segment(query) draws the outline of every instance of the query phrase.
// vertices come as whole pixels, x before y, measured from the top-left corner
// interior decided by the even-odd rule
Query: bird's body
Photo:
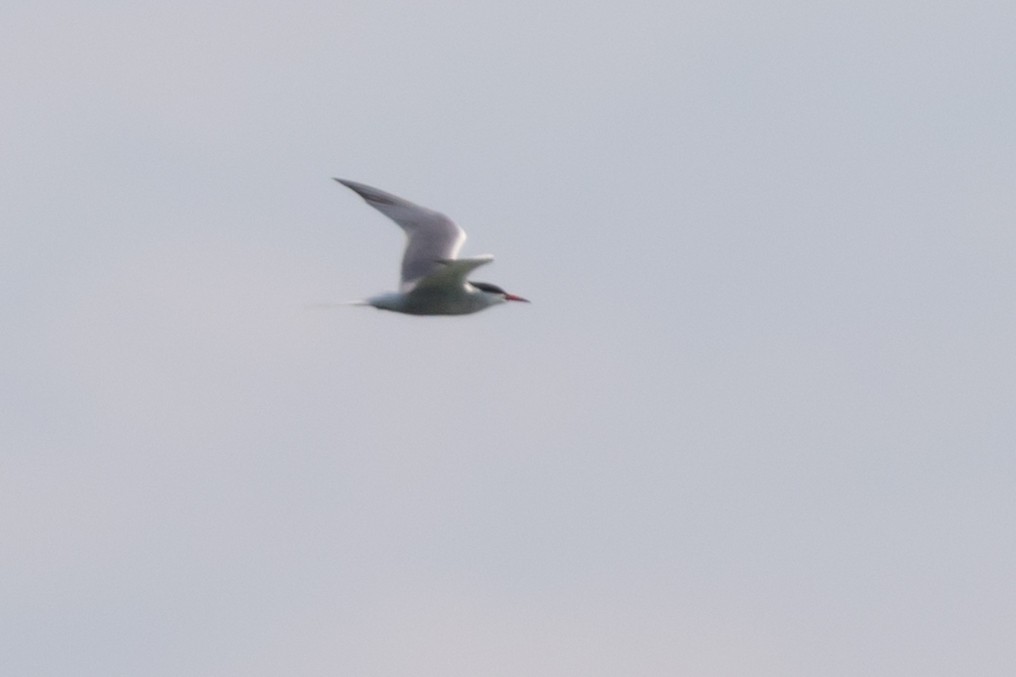
[[[402,264],[400,290],[371,297],[357,304],[413,315],[455,315],[470,314],[509,301],[529,302],[489,283],[467,281],[467,276],[476,268],[494,260],[488,255],[462,259],[456,257],[466,237],[465,232],[446,216],[370,186],[342,179],[334,179],[357,193],[369,204],[396,222],[406,232],[407,242]]]

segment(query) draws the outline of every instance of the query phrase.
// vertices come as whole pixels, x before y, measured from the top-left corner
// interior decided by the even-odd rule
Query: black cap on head
[[[491,283],[469,281],[469,284],[478,289],[485,292],[505,295],[507,292],[503,289]]]

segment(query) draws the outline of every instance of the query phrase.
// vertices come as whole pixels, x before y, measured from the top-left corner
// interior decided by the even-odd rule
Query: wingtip
[[[358,194],[366,200],[372,199],[375,193],[382,194],[379,190],[358,182],[337,177],[333,177],[333,180],[346,187]]]
[[[362,190],[369,187],[365,186],[354,181],[337,177],[332,177],[334,181],[358,193],[362,194]]]

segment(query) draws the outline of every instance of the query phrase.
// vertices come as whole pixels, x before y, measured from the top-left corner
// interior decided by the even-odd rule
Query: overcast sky
[[[0,13],[0,666],[17,677],[517,676],[521,677],[1016,675],[1016,6],[1011,2],[556,2],[507,1],[73,2],[7,0]],[[447,213],[470,233],[463,255],[496,254],[475,276],[533,300],[461,318],[412,318],[364,308],[309,309],[395,289],[403,234],[331,176],[362,181]]]

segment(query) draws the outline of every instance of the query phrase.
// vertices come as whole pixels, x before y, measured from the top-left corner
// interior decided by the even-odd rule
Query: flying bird
[[[466,238],[466,233],[447,216],[381,190],[356,182],[335,178],[338,182],[354,191],[370,205],[391,219],[402,228],[407,237],[401,270],[400,291],[381,294],[354,303],[411,315],[461,315],[474,313],[510,301],[529,303],[528,299],[509,293],[494,284],[466,280],[467,276],[476,268],[493,261],[493,256],[487,255],[459,259],[457,255]]]

